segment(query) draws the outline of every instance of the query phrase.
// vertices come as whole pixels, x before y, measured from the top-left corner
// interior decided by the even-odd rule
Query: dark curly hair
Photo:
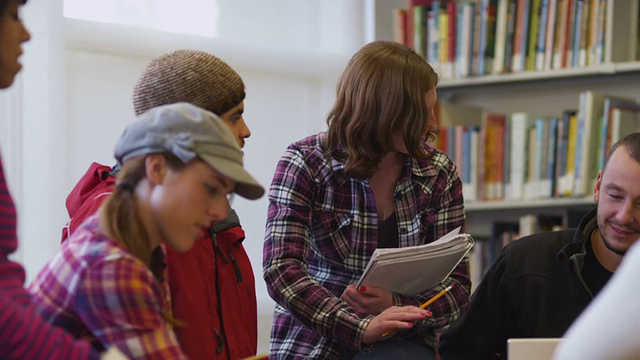
[[[11,0],[0,0],[0,15],[3,15],[6,10],[7,7]],[[24,5],[27,1],[28,0],[21,0],[21,3]]]

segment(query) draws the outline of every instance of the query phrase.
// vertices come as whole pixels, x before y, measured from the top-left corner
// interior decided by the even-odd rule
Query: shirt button
[[[402,227],[401,229],[400,227],[400,234],[407,234],[408,230],[406,227]]]

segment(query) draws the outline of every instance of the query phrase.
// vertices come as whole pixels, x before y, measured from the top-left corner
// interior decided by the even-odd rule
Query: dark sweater
[[[546,337],[561,337],[571,324],[594,297],[582,278],[582,269],[586,253],[585,242],[589,240],[592,232],[597,228],[596,213],[595,209],[586,214],[577,229],[535,234],[513,242],[504,249],[489,270],[472,297],[469,308],[441,337],[440,352],[442,360],[453,359],[497,359],[506,358],[507,338]]]

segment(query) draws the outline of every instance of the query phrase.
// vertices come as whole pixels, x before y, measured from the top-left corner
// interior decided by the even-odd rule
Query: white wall
[[[133,119],[131,100],[132,88],[144,66],[156,55],[180,48],[204,50],[220,56],[240,73],[247,86],[245,118],[253,133],[245,148],[246,166],[265,186],[269,185],[276,163],[286,146],[291,142],[325,128],[325,116],[333,102],[336,82],[349,57],[363,44],[363,1],[323,0],[274,0],[266,1],[228,0],[220,1],[219,39],[161,33],[132,27],[116,26],[62,18],[62,0],[29,1],[23,14],[33,40],[25,47],[24,70],[14,88],[0,95],[0,106],[5,109],[0,120],[2,152],[10,186],[19,210],[20,249],[16,257],[25,264],[29,282],[59,247],[61,228],[68,218],[64,204],[68,192],[93,161],[111,165],[113,144],[126,124]],[[256,274],[260,317],[259,352],[267,352],[272,303],[266,292],[262,277],[262,246],[267,204],[266,197],[257,201],[249,201],[236,197],[233,202],[247,234],[246,246]]]

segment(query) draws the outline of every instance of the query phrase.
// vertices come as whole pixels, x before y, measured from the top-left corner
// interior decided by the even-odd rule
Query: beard
[[[635,241],[625,241],[623,237],[618,243],[616,247],[616,242],[610,240],[615,237],[613,236],[609,237],[605,232],[614,232],[613,228],[620,229],[627,232],[632,232],[636,234],[636,238],[640,237],[640,230],[630,226],[627,226],[612,222],[613,221],[607,220],[601,221],[601,219],[598,219],[598,224],[599,229],[605,229],[605,231],[600,231],[600,237],[603,243],[608,250],[618,255],[623,256],[627,253],[628,249],[632,246]]]
[[[605,236],[601,234],[601,238],[606,248],[611,251],[618,255],[623,256],[627,253],[627,249],[620,249],[613,246],[610,242]]]

